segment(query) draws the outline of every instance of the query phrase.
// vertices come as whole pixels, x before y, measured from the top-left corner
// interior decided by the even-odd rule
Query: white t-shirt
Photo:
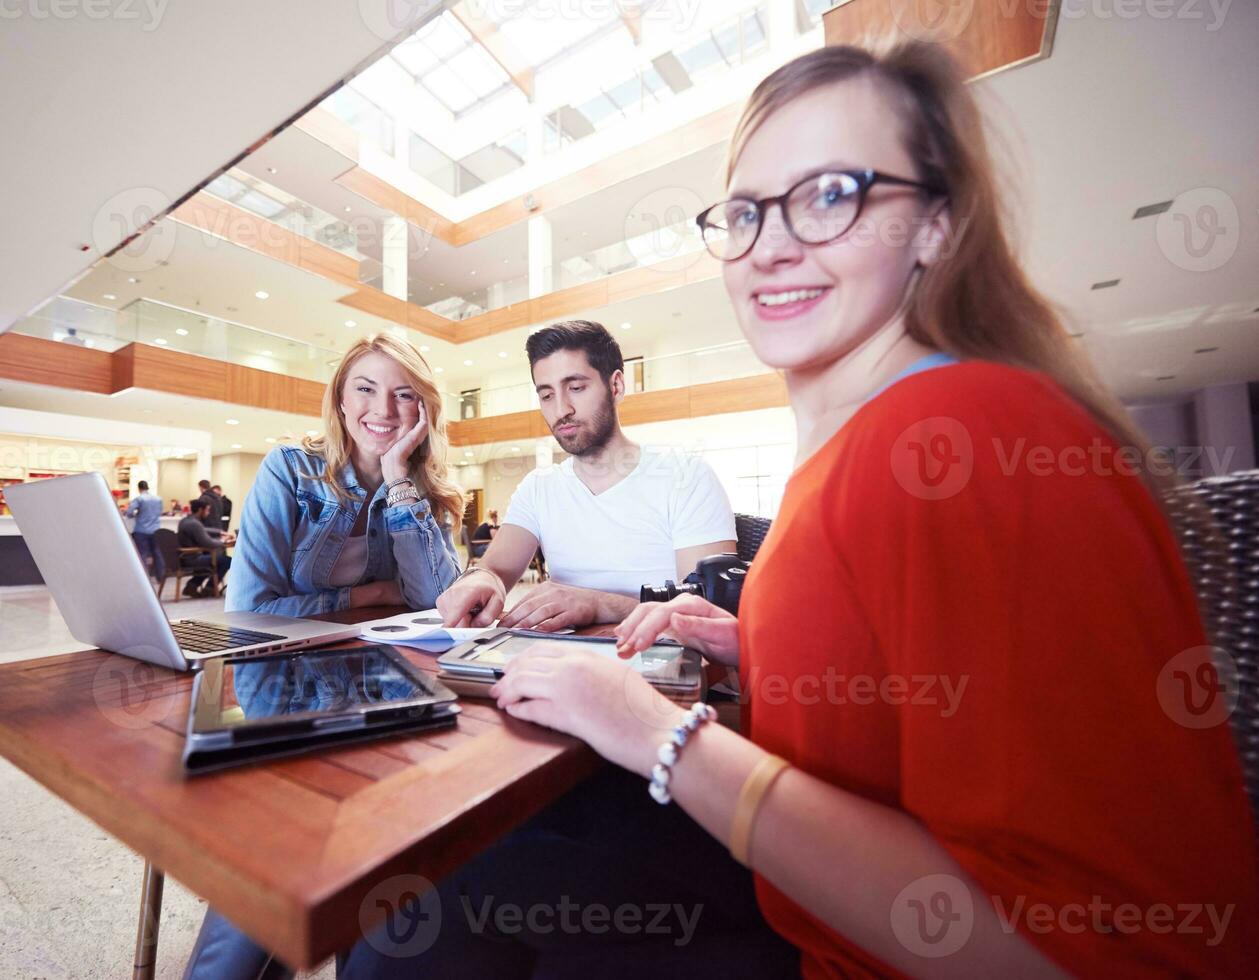
[[[735,522],[728,497],[712,469],[701,458],[674,451],[654,451],[643,448],[636,468],[612,487],[595,496],[574,472],[574,459],[527,473],[512,497],[504,522],[524,528],[539,540],[550,576],[559,583],[637,597],[643,584],[663,585],[666,580],[678,580],[675,551],[711,542],[736,540]]]

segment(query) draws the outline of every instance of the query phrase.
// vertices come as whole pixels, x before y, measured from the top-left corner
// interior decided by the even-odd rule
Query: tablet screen
[[[581,651],[593,653],[607,658],[624,660],[637,672],[663,678],[677,675],[680,671],[682,648],[674,646],[654,646],[631,657],[620,657],[613,643],[585,641],[579,639],[545,640],[526,637],[513,637],[505,642],[496,644],[478,653],[477,663],[500,667],[523,653],[536,651],[563,654]]]
[[[368,706],[415,700],[431,693],[419,679],[403,669],[393,654],[378,646],[339,651],[312,651],[279,658],[228,663],[224,665],[222,685],[219,694],[219,716],[224,725],[299,714],[342,714]]]

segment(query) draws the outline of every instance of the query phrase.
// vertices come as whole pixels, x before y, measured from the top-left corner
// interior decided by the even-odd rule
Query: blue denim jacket
[[[280,446],[270,452],[261,465],[240,516],[238,538],[228,582],[226,605],[227,611],[253,611],[300,617],[349,608],[351,587],[331,587],[329,577],[366,496],[350,463],[343,469],[339,483],[349,491],[352,501],[348,506],[338,501],[330,486],[315,478],[326,470],[326,461],[295,446]],[[367,562],[362,582],[397,580],[405,603],[413,609],[432,609],[436,599],[460,573],[450,529],[438,526],[427,500],[387,508],[383,485],[372,496],[367,524]]]

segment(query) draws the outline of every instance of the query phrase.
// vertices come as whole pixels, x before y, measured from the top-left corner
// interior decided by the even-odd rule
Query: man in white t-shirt
[[[643,449],[628,439],[620,429],[616,408],[626,392],[620,347],[603,326],[589,321],[566,321],[533,333],[525,344],[542,413],[555,438],[570,456],[563,463],[529,472],[516,490],[503,523],[483,557],[437,599],[446,626],[487,626],[497,618],[504,627],[550,630],[620,621],[637,605],[640,586],[685,578],[705,556],[735,551],[735,521],[727,496],[710,467],[698,457]],[[551,578],[528,593],[520,603],[504,613],[507,592],[517,582],[540,546]]]

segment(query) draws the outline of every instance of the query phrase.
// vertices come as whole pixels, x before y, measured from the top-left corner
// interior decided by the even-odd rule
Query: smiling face
[[[388,355],[370,350],[357,359],[348,369],[342,386],[340,406],[344,417],[347,431],[355,446],[355,454],[369,458],[382,456],[417,423],[423,410],[420,398],[403,368]]]
[[[598,371],[592,367],[583,351],[562,349],[537,361],[532,368],[533,377],[544,419],[562,448],[571,455],[581,456],[597,452],[607,444],[616,430],[617,420],[615,403],[623,388],[623,377],[620,371],[614,372],[609,384],[605,384]]]
[[[780,209],[771,205],[754,248],[741,259],[723,264],[723,278],[741,327],[756,355],[770,367],[790,371],[822,368],[846,356],[897,317],[917,263],[934,262],[942,227],[925,219],[934,211],[913,188],[875,184],[869,191],[859,221],[836,242],[803,246],[787,233]],[[900,139],[897,116],[890,101],[869,78],[857,78],[808,91],[769,116],[747,141],[733,171],[729,196],[758,199],[783,193],[805,177],[823,171],[872,169],[911,180],[920,178]]]

